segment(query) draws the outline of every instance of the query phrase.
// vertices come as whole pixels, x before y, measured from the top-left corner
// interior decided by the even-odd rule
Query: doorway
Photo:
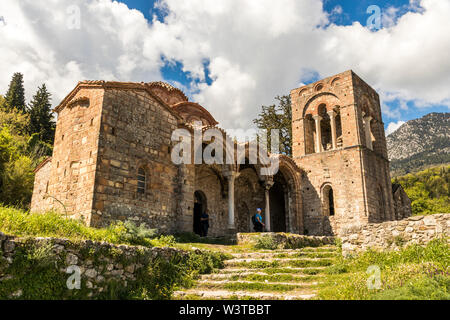
[[[194,206],[193,227],[193,231],[198,235],[202,234],[201,233],[201,217],[204,212],[206,212],[207,206],[207,204],[206,197],[202,191],[196,191],[194,195]]]

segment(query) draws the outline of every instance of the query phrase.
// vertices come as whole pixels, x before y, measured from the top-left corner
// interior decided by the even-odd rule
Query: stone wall
[[[292,234],[282,233],[237,233],[237,243],[240,245],[253,245],[257,244],[258,240],[264,237],[270,237],[273,241],[279,248],[290,249],[297,249],[307,247],[317,247],[335,244],[335,238],[328,236],[308,236]]]
[[[171,161],[171,134],[177,127],[177,117],[164,105],[145,91],[109,89],[105,91],[101,126],[99,139],[98,162],[94,195],[94,207],[91,226],[104,226],[115,220],[133,220],[139,223],[144,223],[151,228],[156,228],[164,232],[175,232],[177,206],[176,191],[179,187],[178,174],[178,169]],[[141,167],[146,173],[145,193],[138,193],[138,172]]]
[[[437,238],[450,236],[450,214],[438,214],[426,216],[414,216],[404,220],[365,225],[360,227],[343,229],[340,238],[342,241],[342,248],[345,255],[370,248],[388,249],[389,248],[393,249],[414,243],[421,244],[425,244]]]
[[[304,227],[304,232],[313,235],[339,234],[342,227],[363,225],[372,222],[381,222],[395,219],[386,143],[380,105],[379,94],[350,70],[345,72],[296,89],[291,90],[293,143],[293,159],[305,172],[302,183]],[[334,207],[334,211],[327,209]]]
[[[34,248],[49,248],[45,255],[47,257],[52,256],[51,263],[59,274],[53,281],[63,281],[53,285],[61,289],[64,296],[58,298],[96,298],[107,291],[112,282],[118,283],[120,287],[126,288],[131,283],[136,280],[139,273],[157,258],[168,262],[177,255],[187,255],[187,252],[172,248],[152,248],[111,244],[102,242],[84,241],[75,242],[63,239],[45,238],[18,238],[0,233],[0,286],[8,287],[12,285],[7,282],[14,281],[14,277],[7,273],[8,267],[17,259],[23,258],[22,255],[15,256],[19,249],[26,249],[28,253]],[[78,267],[81,273],[81,282],[80,291],[68,289],[66,281],[73,274],[74,266]],[[20,298],[28,295],[27,290],[39,290],[39,288],[30,288],[24,282],[22,288],[15,287],[14,292],[10,292],[10,298]],[[66,273],[71,266],[70,273]],[[76,296],[82,292],[83,296]],[[17,279],[21,285],[21,279]],[[0,294],[5,293],[0,290]]]

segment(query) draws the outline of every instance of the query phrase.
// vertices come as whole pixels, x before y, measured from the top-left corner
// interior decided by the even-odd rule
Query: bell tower
[[[384,127],[382,120],[379,96],[377,92],[350,70],[291,91],[292,111],[293,157],[298,166],[306,170],[303,178],[304,216],[305,232],[311,234],[338,234],[340,229],[371,222],[379,222],[394,219],[392,191]]]

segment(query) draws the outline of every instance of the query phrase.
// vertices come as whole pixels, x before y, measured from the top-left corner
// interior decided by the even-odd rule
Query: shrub
[[[255,249],[260,249],[275,250],[278,248],[278,244],[274,238],[269,235],[260,235],[256,240],[256,242],[254,246]]]

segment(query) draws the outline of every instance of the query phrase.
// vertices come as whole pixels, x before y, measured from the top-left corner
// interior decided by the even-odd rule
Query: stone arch
[[[290,157],[281,154],[280,159],[280,163],[279,170],[286,182],[287,186],[286,202],[287,206],[286,223],[287,232],[303,233],[304,229],[304,219],[302,210],[303,204],[303,200],[301,194],[301,170]]]
[[[321,104],[326,104],[327,106],[327,111],[331,111],[333,106],[337,105],[341,105],[340,100],[338,96],[333,93],[329,92],[321,92],[310,98],[305,105],[305,106],[302,113],[303,119],[307,114],[311,114],[313,116],[317,115],[318,113],[317,107]]]

